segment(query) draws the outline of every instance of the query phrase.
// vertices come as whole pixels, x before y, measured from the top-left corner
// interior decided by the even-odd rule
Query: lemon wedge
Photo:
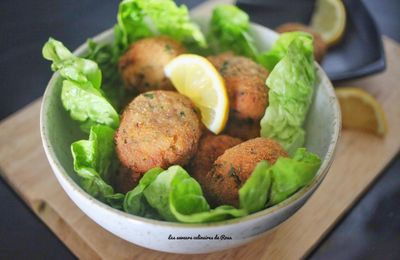
[[[320,34],[322,38],[328,46],[331,46],[338,42],[342,37],[344,35],[346,23],[346,11],[343,2],[340,0],[317,0],[314,13],[313,13],[310,24],[313,29]]]
[[[215,68],[207,59],[201,56],[193,54],[183,54],[178,56],[168,63],[164,69],[165,74],[171,81],[179,93],[189,97],[201,113],[202,121],[209,130],[216,134],[220,133],[224,128],[228,119],[229,109],[229,101],[224,81],[217,70]]]
[[[339,100],[342,114],[342,123],[344,128],[361,130],[376,134],[376,135],[383,136],[387,133],[388,129],[386,117],[384,112],[381,106],[375,98],[365,91],[361,89],[352,87],[341,87],[336,90],[336,94]]]

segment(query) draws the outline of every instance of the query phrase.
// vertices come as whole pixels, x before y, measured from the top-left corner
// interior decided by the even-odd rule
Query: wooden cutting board
[[[40,99],[34,102],[0,123],[0,174],[33,210],[65,244],[77,257],[88,259],[108,258],[119,259],[135,258],[142,259],[218,259],[222,258],[237,259],[267,258],[274,259],[296,259],[306,256],[318,243],[352,205],[367,189],[385,167],[398,152],[400,147],[400,46],[385,37],[384,44],[387,56],[387,69],[384,73],[359,80],[347,82],[346,85],[361,87],[374,95],[384,107],[389,123],[389,134],[383,139],[364,133],[344,130],[339,143],[335,160],[326,178],[320,187],[302,209],[272,232],[249,244],[236,249],[205,255],[180,255],[163,253],[146,249],[129,243],[115,236],[103,229],[83,214],[67,196],[59,185],[49,166],[42,147],[39,132],[39,121]]]

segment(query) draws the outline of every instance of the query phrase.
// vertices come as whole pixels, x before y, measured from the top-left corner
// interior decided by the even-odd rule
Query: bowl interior
[[[332,85],[320,67],[316,63],[318,74],[314,96],[314,100],[311,105],[309,113],[305,123],[305,128],[307,133],[305,146],[311,151],[319,155],[322,160],[322,165],[312,183],[308,185],[284,202],[273,207],[255,214],[267,214],[273,210],[274,211],[302,197],[310,188],[318,185],[322,180],[331,162],[335,146],[339,135],[340,125],[340,114],[338,105]],[[63,107],[60,99],[62,83],[62,79],[58,73],[55,73],[48,84],[42,103],[41,118],[41,131],[43,144],[50,162],[67,182],[84,197],[88,198],[88,196],[77,184],[77,179],[73,169],[73,160],[70,149],[71,143],[77,140],[86,139],[87,135],[81,132],[79,128],[79,124],[71,119]],[[264,27],[253,24],[250,32],[254,35],[257,47],[261,50],[268,50],[279,36],[274,32]],[[106,31],[94,38],[95,41],[101,43],[110,43],[113,39],[113,33],[111,29]],[[77,56],[84,54],[88,46],[84,44],[74,52]],[[111,208],[96,200],[98,206]],[[130,218],[139,219],[144,219],[136,216],[129,215]],[[205,22],[199,21],[201,25],[205,25]]]

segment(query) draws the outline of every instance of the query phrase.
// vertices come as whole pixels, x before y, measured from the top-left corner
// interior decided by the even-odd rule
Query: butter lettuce
[[[305,148],[298,148],[292,158],[280,157],[271,168],[272,178],[272,182],[269,201],[268,205],[271,206],[279,203],[289,197],[301,188],[307,185],[314,177],[320,166],[321,162],[320,158],[316,155],[307,151]]]
[[[100,89],[101,83],[101,72],[96,63],[90,60],[76,57],[60,42],[50,37],[48,41],[44,46],[42,52],[44,58],[53,62],[51,66],[52,70],[60,73],[62,77],[68,80],[80,83],[84,83],[89,82],[95,89]]]
[[[313,59],[312,44],[312,37],[308,41],[303,38],[295,38],[290,43],[286,54],[276,65],[270,74],[266,82],[269,89],[269,105],[266,110],[265,114],[261,121],[261,136],[272,138],[280,142],[287,151],[291,154],[299,147],[303,146],[305,137],[305,132],[302,127],[312,100],[316,75]]]
[[[245,209],[250,213],[256,212],[265,208],[278,204],[288,198],[300,189],[310,183],[319,169],[321,162],[320,158],[316,155],[306,150],[306,148],[298,148],[292,158],[286,157],[280,157],[273,166],[268,163],[269,162],[263,161],[259,162],[249,178],[241,188],[239,191],[240,207]]]
[[[208,203],[204,197],[200,186],[196,180],[191,177],[182,167],[175,165],[164,171],[159,168],[155,168],[147,172],[140,181],[139,185],[127,194],[124,201],[124,210],[129,213],[141,216],[149,216],[153,217],[161,216],[161,219],[169,221],[177,221],[187,223],[199,223],[216,221],[234,217],[240,217],[248,214],[246,210],[238,209],[226,205],[211,209]]]
[[[257,165],[249,178],[239,190],[239,196],[240,208],[244,208],[250,213],[251,213],[264,209],[268,198],[268,192],[270,189],[272,181],[272,176],[270,172],[270,164],[266,161],[260,161]]]
[[[162,168],[158,167],[151,169],[147,172],[144,175],[140,180],[138,185],[132,190],[127,193],[124,200],[123,207],[125,212],[136,215],[140,216],[144,216],[148,213],[150,208],[145,199],[143,192],[157,177],[160,173],[164,171]]]
[[[106,125],[116,129],[119,124],[119,115],[103,94],[101,88],[100,90],[102,74],[96,63],[90,60],[74,56],[61,42],[50,38],[43,48],[43,55],[45,59],[52,61],[52,70],[59,72],[64,79],[62,84],[61,99],[64,107],[68,111],[73,119],[82,122],[82,128],[85,132],[89,131],[91,126],[98,124]]]
[[[257,60],[258,53],[253,40],[249,33],[250,27],[249,16],[237,7],[233,5],[220,5],[213,10],[212,17],[210,21],[208,38],[210,46],[214,53],[220,53],[226,51],[232,51],[236,54],[246,56],[254,60]]]
[[[272,71],[276,64],[287,54],[290,43],[295,39],[299,40],[303,42],[303,46],[302,52],[307,56],[313,53],[313,39],[311,35],[307,33],[303,32],[290,32],[281,34],[277,41],[274,44],[271,49],[263,53],[258,56],[258,62],[264,66],[268,71]]]
[[[124,210],[134,215],[156,217],[168,221],[188,223],[198,223],[213,222],[231,218],[241,217],[256,212],[283,201],[301,188],[308,184],[315,175],[320,165],[320,160],[318,156],[309,152],[304,148],[299,148],[293,158],[279,158],[275,164],[271,165],[266,161],[259,162],[249,178],[239,190],[239,197],[240,207],[236,208],[229,205],[224,205],[211,209],[198,182],[194,179],[180,166],[172,166],[165,171],[159,168],[155,168],[147,172],[142,178],[138,186],[126,194],[124,202]]]
[[[87,42],[88,50],[84,57],[86,59],[94,61],[99,67],[102,73],[102,85],[101,87],[103,91],[105,96],[116,110],[119,111],[123,108],[122,106],[125,95],[125,89],[122,80],[118,71],[118,63],[120,56],[119,50],[116,45],[112,44],[99,44],[90,39]]]
[[[212,222],[234,217],[240,217],[248,214],[247,210],[237,209],[231,206],[227,205],[220,206],[214,209],[210,209],[210,206],[204,197],[200,186],[196,180],[192,178],[186,173],[184,177],[182,176],[174,181],[170,196],[170,210],[176,220],[187,223],[195,223]]]
[[[125,0],[120,3],[117,17],[118,23],[115,29],[116,40],[121,50],[125,50],[129,44],[139,39],[156,35],[166,35],[188,46],[193,46],[206,47],[207,44],[203,35],[198,26],[190,20],[187,7],[183,5],[178,7],[172,0]]]
[[[100,91],[94,88],[90,84],[86,83],[81,84],[64,79],[62,88],[61,97],[62,102],[66,110],[69,111],[72,119],[82,122],[81,127],[83,131],[88,132],[91,126],[98,124],[106,125],[116,129],[119,124],[119,115],[108,101],[104,97]]]
[[[109,185],[113,168],[112,166],[115,160],[114,148],[114,144],[113,140],[115,131],[110,127],[102,125],[95,125],[90,130],[89,140],[80,140],[72,143],[71,147],[74,163],[74,170],[79,177],[80,184],[83,189],[92,196],[117,208],[122,208],[122,203],[124,198],[124,194],[115,193],[111,185]]]

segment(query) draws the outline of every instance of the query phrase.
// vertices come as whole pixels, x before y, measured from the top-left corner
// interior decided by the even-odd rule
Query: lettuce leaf
[[[108,184],[110,181],[112,170],[112,165],[115,159],[114,146],[113,137],[114,139],[114,129],[103,125],[95,125],[90,130],[89,140],[80,140],[72,143],[71,147],[74,163],[74,169],[79,177],[80,184],[83,189],[92,196],[117,208],[122,208],[122,204],[124,196],[123,194],[115,193],[111,185]]]
[[[151,169],[147,172],[144,175],[140,180],[138,185],[132,190],[127,193],[123,205],[124,211],[131,214],[141,216],[145,216],[148,211],[149,211],[150,207],[144,197],[143,191],[155,180],[160,173],[164,171],[162,168],[158,167]]]
[[[160,34],[168,36],[178,41],[183,43],[187,46],[199,46],[205,48],[207,44],[203,35],[198,26],[190,20],[187,7],[182,5],[178,7],[172,0],[125,0],[120,3],[117,17],[118,23],[115,29],[116,40],[120,50],[123,51],[127,48],[129,44],[139,39]]]
[[[174,180],[174,185],[170,195],[170,209],[175,218],[180,222],[191,223],[195,223],[212,222],[234,217],[240,217],[248,214],[246,210],[241,209],[237,209],[231,206],[226,205],[220,206],[212,210],[204,197],[200,186],[198,182],[187,174],[184,178]]]
[[[214,209],[210,209],[207,211],[199,212],[191,214],[181,214],[176,208],[172,208],[172,211],[176,217],[179,222],[188,223],[206,223],[220,221],[228,219],[242,217],[248,215],[247,211],[243,209],[237,209],[232,206],[228,205],[223,205]]]
[[[289,197],[301,188],[307,185],[313,178],[320,167],[321,161],[319,157],[303,148],[296,149],[296,151],[292,159],[290,158],[280,157],[275,164],[271,167],[272,177],[272,183],[269,201],[268,205],[271,206],[279,203]]]
[[[286,55],[279,61],[270,74],[266,82],[269,88],[269,105],[266,110],[265,114],[261,121],[261,136],[275,139],[281,143],[285,149],[291,154],[299,147],[303,146],[305,137],[305,133],[302,127],[312,100],[316,75],[313,61],[312,46],[312,39],[307,40],[296,38],[289,44]]]
[[[309,55],[313,53],[313,46],[312,37],[310,34],[303,32],[290,32],[286,33],[282,33],[271,49],[263,53],[258,56],[258,62],[264,66],[268,71],[272,71],[276,64],[287,54],[290,43],[295,39],[301,40],[303,43],[303,52],[305,55]]]
[[[93,125],[100,124],[109,126],[115,129],[119,126],[119,115],[108,101],[104,97],[100,91],[92,87],[92,85],[87,83],[81,84],[68,80],[64,80],[63,83],[61,95],[61,100],[66,110],[70,112],[71,118],[78,121],[83,122],[81,126],[83,131],[88,132]]]
[[[215,221],[233,217],[237,217],[247,215],[246,210],[240,210],[230,206],[221,206],[215,209],[211,209],[208,203],[204,197],[200,186],[197,181],[192,178],[182,167],[176,165],[158,174],[156,178],[152,180],[151,184],[144,189],[143,193],[148,205],[156,210],[163,219],[169,221],[178,221],[188,223],[198,223]],[[142,205],[136,208],[146,207],[142,200]],[[143,178],[149,173],[148,171]]]
[[[267,161],[260,161],[256,166],[251,175],[241,188],[239,190],[239,196],[240,208],[244,208],[250,213],[256,212],[262,209],[264,209],[268,198],[268,192],[270,189],[272,180],[272,176],[269,171],[271,167]]]
[[[118,71],[118,63],[120,56],[118,48],[113,44],[99,44],[90,39],[87,42],[88,47],[88,51],[84,57],[97,63],[102,73],[102,89],[107,100],[109,100],[113,107],[119,112],[122,108],[123,100],[126,93],[123,84],[122,80]]]
[[[245,216],[281,202],[309,183],[319,168],[321,162],[318,156],[308,151],[304,148],[298,148],[293,158],[279,158],[275,164],[271,165],[266,161],[259,162],[249,178],[239,190],[239,197],[240,205],[239,209],[226,205],[211,209],[203,194],[199,183],[188,174],[181,166],[175,165],[166,170],[155,168],[148,171],[142,178],[137,187],[127,193],[124,202],[124,210],[130,214],[186,223],[202,223],[219,221],[227,219]]]
[[[210,46],[214,53],[218,53],[226,51],[232,51],[236,54],[246,56],[254,60],[257,60],[258,53],[253,40],[249,33],[250,26],[249,17],[247,14],[234,5],[220,5],[213,10],[213,12],[209,27],[209,31],[208,38]]]
[[[95,89],[100,89],[101,83],[101,72],[96,63],[90,60],[80,58],[75,56],[60,42],[50,37],[48,41],[44,46],[42,52],[44,58],[53,62],[51,66],[53,71],[59,71],[62,77],[68,80],[73,81],[79,83],[90,83]]]
[[[298,148],[292,158],[286,157],[280,157],[274,165],[269,165],[268,162],[264,161],[259,162],[249,178],[241,188],[239,191],[240,205],[241,208],[245,208],[249,213],[256,212],[265,208],[279,203],[291,196],[297,191],[308,184],[314,177],[320,167],[321,161],[317,155],[306,150],[306,148]]]
[[[82,129],[87,133],[92,125],[99,124],[106,125],[116,129],[119,124],[119,115],[113,107],[104,96],[102,90],[100,89],[102,76],[101,72],[96,63],[90,60],[74,56],[61,42],[50,38],[43,48],[43,55],[45,59],[52,61],[52,70],[59,72],[64,79],[62,88],[61,99],[64,107],[70,114],[73,119],[82,122]]]

